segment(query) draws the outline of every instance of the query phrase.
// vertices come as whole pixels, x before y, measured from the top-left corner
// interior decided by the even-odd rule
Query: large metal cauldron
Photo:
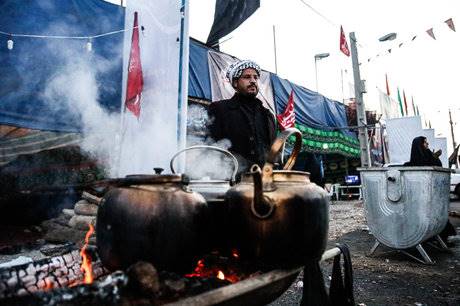
[[[405,249],[413,247],[430,238],[440,233],[446,225],[448,219],[449,197],[450,170],[439,167],[390,167],[386,168],[359,168],[361,175],[366,216],[367,222],[370,230],[377,240],[387,246],[397,249]]]
[[[160,270],[180,271],[190,269],[196,261],[201,252],[205,251],[206,227],[208,223],[205,199],[197,193],[190,191],[187,186],[188,180],[182,175],[141,175],[127,177],[124,182],[124,186],[111,189],[105,196],[99,208],[97,218],[97,245],[99,254],[104,265],[111,270],[125,268],[136,261],[143,260],[150,261]]]
[[[255,258],[268,263],[281,264],[292,264],[303,263],[308,259],[319,259],[325,250],[327,240],[328,226],[329,201],[326,192],[315,184],[310,182],[308,173],[304,172],[291,170],[301,146],[301,133],[296,129],[287,129],[280,134],[273,144],[265,165],[262,170],[257,166],[253,166],[251,172],[244,175],[241,182],[227,192],[226,198],[230,208],[230,225],[232,232],[232,243],[239,250],[242,257]],[[295,135],[296,141],[293,151],[283,170],[273,170],[273,165],[286,141],[291,135]]]

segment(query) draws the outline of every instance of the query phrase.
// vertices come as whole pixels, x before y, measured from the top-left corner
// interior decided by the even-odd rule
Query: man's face
[[[238,79],[233,81],[233,86],[237,92],[241,94],[246,96],[250,96],[254,97],[257,96],[259,90],[258,85],[259,76],[256,70],[251,68],[246,68],[248,69],[243,70],[242,75]]]

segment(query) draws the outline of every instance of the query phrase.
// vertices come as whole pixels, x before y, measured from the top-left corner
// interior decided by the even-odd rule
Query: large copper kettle
[[[297,263],[304,263],[306,259],[319,259],[324,251],[327,243],[329,202],[326,192],[321,188],[309,180],[309,173],[290,170],[294,164],[301,147],[301,133],[296,129],[292,128],[283,131],[273,143],[265,164],[261,170],[256,164],[251,168],[251,172],[247,173],[242,177],[242,181],[227,192],[226,197],[229,207],[229,215],[232,233],[232,243],[239,251],[241,256],[252,259],[256,258],[265,262],[280,265],[289,265]],[[293,134],[296,140],[292,153],[285,165],[283,170],[274,170],[273,168],[286,141]]]
[[[182,175],[158,175],[136,175],[117,180],[117,186],[106,193],[99,208],[97,218],[97,242],[98,252],[104,265],[111,270],[125,268],[139,260],[150,261],[160,270],[180,271],[190,269],[204,250],[207,230],[207,205],[205,199],[199,194],[188,189],[188,178]]]

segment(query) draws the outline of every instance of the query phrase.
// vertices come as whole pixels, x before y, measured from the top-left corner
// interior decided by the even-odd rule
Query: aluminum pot
[[[226,192],[234,185],[238,168],[238,162],[234,155],[228,151],[218,147],[205,145],[195,145],[177,152],[172,158],[170,162],[170,168],[172,173],[176,173],[174,166],[174,162],[178,156],[189,151],[216,151],[227,157],[232,163],[232,170],[230,178],[228,180],[208,178],[204,178],[197,180],[190,180],[189,185],[188,185],[190,189],[200,194],[206,199],[209,218],[209,222],[207,227],[208,231],[208,248],[215,249],[224,249],[228,248],[228,238],[230,231],[228,221],[228,205],[225,199]],[[223,169],[216,169],[217,173]]]
[[[321,188],[309,180],[309,173],[290,170],[294,164],[301,147],[301,133],[296,129],[292,128],[283,131],[275,141],[272,146],[263,169],[255,165],[251,168],[251,172],[245,174],[240,183],[230,189],[225,196],[229,206],[229,212],[230,226],[232,230],[232,243],[240,252],[240,256],[252,259],[256,258],[266,263],[287,265],[304,263],[306,259],[319,259],[324,251],[327,243],[329,202],[326,192]],[[286,140],[293,135],[296,139],[292,154],[286,163],[283,170],[273,170],[273,166],[279,155],[280,150],[284,147]]]
[[[177,152],[171,159],[170,164],[170,168],[172,173],[176,173],[174,166],[174,162],[178,156],[188,151],[195,151],[199,150],[210,151],[216,151],[221,153],[231,160],[233,168],[231,176],[229,180],[215,179],[207,178],[203,178],[199,180],[190,180],[189,185],[190,189],[194,191],[198,192],[204,196],[206,200],[224,199],[226,193],[231,186],[235,183],[235,179],[238,169],[238,162],[234,155],[228,151],[224,149],[218,147],[205,145],[196,145],[184,149]],[[220,169],[216,169],[217,173]]]
[[[199,194],[190,190],[187,185],[189,180],[183,175],[158,175],[144,175],[130,176],[118,182],[118,186],[108,191],[99,207],[97,218],[97,242],[98,252],[104,265],[111,270],[123,269],[140,260],[152,262],[158,270],[183,271],[191,269],[201,253],[205,251],[207,215],[207,205],[205,199]]]

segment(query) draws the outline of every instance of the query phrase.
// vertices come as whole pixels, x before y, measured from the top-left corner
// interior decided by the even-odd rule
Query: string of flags
[[[86,50],[91,53],[92,49],[92,43],[93,39],[116,34],[126,32],[132,30],[136,28],[125,28],[127,29],[122,29],[91,36],[73,36],[51,35],[38,35],[34,34],[12,33],[6,32],[0,30],[0,35],[7,36],[7,50],[13,50],[14,46],[14,42],[13,38],[16,37],[37,38],[44,39],[58,39],[81,40],[86,40]],[[144,27],[140,26],[142,32],[144,31]]]
[[[454,22],[452,18],[446,19],[443,23],[447,25],[449,29],[455,32],[456,32],[456,30]],[[434,40],[436,40],[436,37],[435,32],[433,26],[425,31],[427,35],[433,39]],[[390,53],[396,48],[390,48],[383,54],[378,54],[373,57],[368,58],[366,62],[370,62],[373,58],[376,58],[382,55],[388,54],[392,54]],[[405,42],[401,42],[398,44],[398,48],[400,48],[404,45],[408,43],[413,42],[417,37],[418,39],[419,35],[413,35],[410,40]]]
[[[397,97],[399,105],[399,109],[401,114],[401,117],[408,116],[409,114],[409,109],[407,100],[404,88],[402,92],[402,98],[401,96],[399,87],[397,87]],[[412,111],[412,115],[420,115],[419,109],[418,105],[415,104],[413,95],[411,97]],[[385,81],[386,93],[389,97],[390,95],[390,90],[387,73],[386,75],[385,73]]]

